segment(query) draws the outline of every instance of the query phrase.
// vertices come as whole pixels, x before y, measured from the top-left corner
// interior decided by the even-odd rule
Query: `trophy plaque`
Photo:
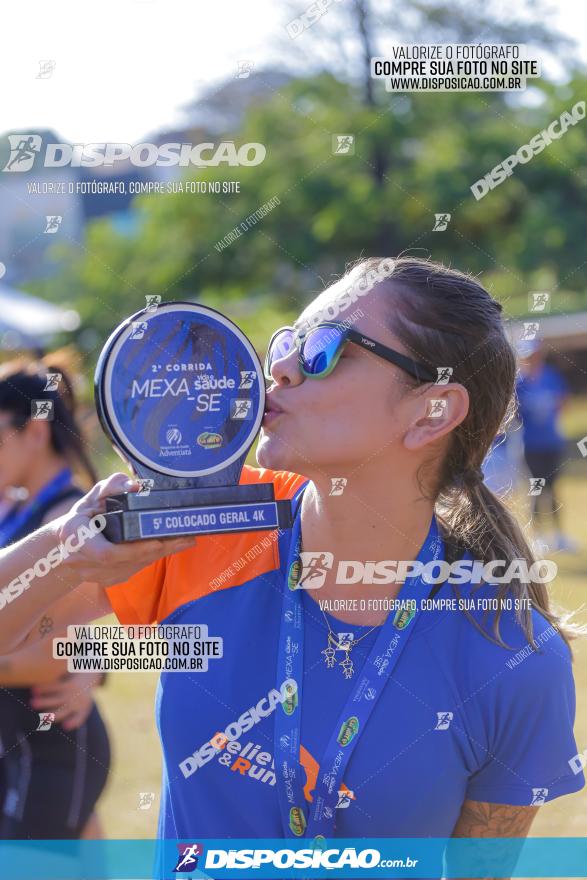
[[[265,403],[265,382],[260,361],[250,341],[235,324],[215,309],[197,303],[169,302],[147,307],[121,323],[105,344],[98,361],[95,378],[95,400],[102,427],[141,483],[141,491],[107,497],[105,536],[114,543],[172,536],[286,528],[291,526],[291,502],[275,500],[273,483],[238,485],[246,456],[260,429]]]

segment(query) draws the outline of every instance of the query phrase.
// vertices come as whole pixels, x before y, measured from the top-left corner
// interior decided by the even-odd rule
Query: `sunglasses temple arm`
[[[369,339],[367,344],[362,340],[366,339],[360,334],[358,334],[360,342],[364,348],[373,352],[403,369],[419,381],[426,382],[435,382],[437,378],[428,367],[398,352],[392,350],[374,340]]]

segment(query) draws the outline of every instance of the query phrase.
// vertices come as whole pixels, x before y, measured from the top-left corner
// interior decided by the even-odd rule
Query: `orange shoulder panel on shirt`
[[[194,547],[158,561],[139,572],[125,582],[106,588],[107,596],[120,622],[124,624],[148,624],[164,620],[176,609],[190,601],[220,590],[243,583],[279,567],[279,557],[277,544],[278,532],[265,530],[205,535],[198,538]],[[244,465],[239,483],[274,482],[276,500],[292,498],[307,478],[287,471],[275,471]]]

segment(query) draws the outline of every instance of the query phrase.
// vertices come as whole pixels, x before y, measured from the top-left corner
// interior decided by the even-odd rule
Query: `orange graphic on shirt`
[[[315,787],[319,770],[319,766],[315,759],[303,745],[300,745],[300,761],[306,773],[306,782],[303,790],[305,799],[311,802],[313,798],[311,793]],[[342,792],[348,793],[350,798],[354,800],[354,796],[343,782],[340,788]]]

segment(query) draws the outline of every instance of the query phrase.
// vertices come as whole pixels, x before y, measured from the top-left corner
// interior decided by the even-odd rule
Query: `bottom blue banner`
[[[390,878],[394,877],[427,878],[587,877],[587,838],[553,838],[421,839],[316,839],[308,841],[275,839],[214,839],[194,841],[152,840],[64,841],[0,841],[0,880],[135,880],[183,878],[289,878]]]

